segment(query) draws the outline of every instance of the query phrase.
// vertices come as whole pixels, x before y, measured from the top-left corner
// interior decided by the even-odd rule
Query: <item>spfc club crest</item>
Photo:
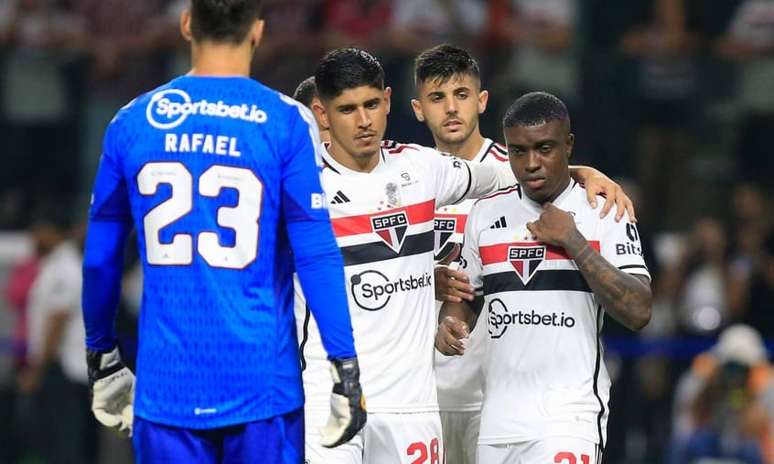
[[[401,248],[404,241],[409,223],[406,213],[403,211],[398,212],[385,215],[372,217],[371,222],[373,231],[392,249],[397,253]]]
[[[538,269],[545,258],[546,248],[544,245],[534,245],[532,246],[512,246],[508,248],[508,258],[514,269],[525,286]]]
[[[456,218],[434,218],[435,246],[435,250],[440,254],[446,247],[456,230],[457,220]]]

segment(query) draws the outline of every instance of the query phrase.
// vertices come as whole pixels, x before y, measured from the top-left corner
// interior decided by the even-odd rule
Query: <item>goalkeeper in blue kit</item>
[[[84,262],[83,306],[93,413],[102,424],[132,436],[138,462],[234,462],[297,463],[303,461],[303,395],[293,312],[292,272],[297,272],[319,327],[331,363],[334,382],[330,418],[323,431],[323,445],[336,446],[347,441],[365,425],[366,415],[346,298],[341,256],[335,242],[320,185],[319,136],[312,114],[295,101],[248,78],[252,55],[262,36],[263,24],[259,17],[259,2],[252,0],[193,0],[181,19],[182,34],[191,42],[192,72],[141,96],[120,110],[107,128],[90,210]],[[114,325],[119,296],[124,245],[134,227],[143,264],[144,280],[136,376],[126,368],[117,349]]]

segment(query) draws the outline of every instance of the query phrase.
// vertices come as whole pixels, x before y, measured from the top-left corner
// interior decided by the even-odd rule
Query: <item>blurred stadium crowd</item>
[[[746,463],[774,462],[774,372],[769,369],[766,346],[774,342],[774,236],[772,232],[774,157],[770,151],[774,125],[774,1],[768,0],[489,0],[265,0],[267,31],[254,65],[254,78],[287,93],[313,72],[316,61],[330,48],[351,44],[369,49],[382,60],[394,98],[387,138],[432,145],[430,134],[411,112],[413,57],[423,49],[446,41],[469,48],[480,61],[484,88],[490,91],[490,107],[481,119],[483,135],[501,140],[500,115],[515,97],[530,90],[550,91],[569,103],[576,135],[575,163],[593,165],[621,182],[634,200],[656,299],[653,322],[636,337],[607,319],[607,362],[614,381],[605,463],[690,463],[702,457],[727,458]],[[0,171],[0,284],[5,292],[0,305],[0,408],[0,462],[54,462],[65,453],[81,454],[84,462],[118,462],[130,458],[128,446],[103,433],[99,441],[89,415],[84,379],[63,366],[32,374],[24,363],[29,338],[25,313],[47,303],[33,297],[44,270],[65,244],[77,244],[99,154],[102,132],[115,111],[135,96],[187,71],[188,55],[177,26],[185,0],[0,0],[0,136],[4,166]],[[123,329],[131,334],[139,303],[140,279],[129,261]],[[72,432],[63,446],[40,432],[43,422]],[[79,312],[78,297],[66,292],[79,287],[78,279],[63,284],[61,299]],[[59,272],[79,274],[76,264]],[[57,266],[73,264],[58,258]]]

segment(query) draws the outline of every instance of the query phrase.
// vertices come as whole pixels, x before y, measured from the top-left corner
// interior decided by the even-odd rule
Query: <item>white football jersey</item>
[[[512,178],[494,166],[470,163],[438,152],[430,148],[386,142],[376,168],[368,173],[357,172],[340,165],[325,151],[322,179],[333,227],[343,258],[355,343],[361,370],[361,381],[369,413],[434,412],[438,410],[433,360],[436,319],[433,282],[434,214],[436,208],[491,193],[511,182]],[[296,314],[302,359],[307,410],[328,410],[331,389],[330,369],[316,327],[297,286],[296,299]]]
[[[463,412],[480,411],[482,404],[482,391],[484,375],[482,371],[486,349],[485,322],[476,326],[470,335],[464,356],[446,356],[435,350],[435,367],[440,411],[453,412]],[[436,261],[448,255],[455,245],[463,243],[463,235],[468,215],[476,199],[467,199],[458,204],[442,207],[436,210],[435,223],[435,239]],[[506,148],[486,138],[479,152],[470,162],[495,165],[511,173]],[[442,304],[436,301],[437,310]],[[512,183],[517,183],[514,176]]]
[[[487,320],[486,392],[482,412],[479,444],[501,444],[536,440],[551,436],[574,437],[605,445],[610,380],[603,361],[603,349],[599,340],[604,312],[575,263],[563,249],[536,242],[526,227],[526,223],[537,220],[543,208],[526,197],[517,185],[477,202],[469,215],[465,233],[463,259],[472,284],[485,297],[481,317]],[[609,263],[628,273],[648,276],[636,227],[625,217],[617,224],[611,214],[601,220],[598,213],[604,202],[600,200],[596,210],[587,203],[585,190],[572,180],[570,185],[553,203],[573,215],[578,229],[589,242]]]

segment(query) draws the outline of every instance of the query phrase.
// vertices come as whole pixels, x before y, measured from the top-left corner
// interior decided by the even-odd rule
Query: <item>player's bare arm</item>
[[[439,301],[460,302],[464,300],[473,301],[474,297],[474,288],[470,284],[467,274],[457,269],[456,262],[459,257],[462,249],[458,243],[452,249],[451,253],[438,262],[434,269],[435,289],[435,299]]]
[[[459,302],[447,302],[443,305],[439,314],[439,324],[435,341],[435,346],[438,351],[447,356],[460,355],[464,354],[465,346],[463,339],[467,338],[475,324],[477,316],[470,303],[464,301]]]
[[[635,209],[632,201],[626,194],[620,185],[613,181],[602,172],[592,167],[582,166],[569,166],[571,177],[579,183],[585,186],[588,201],[591,206],[596,208],[597,204],[597,195],[603,196],[606,200],[604,205],[600,213],[600,218],[605,218],[615,204],[616,207],[616,214],[615,219],[618,223],[626,211],[633,222],[636,222]]]
[[[550,203],[545,203],[543,212],[538,220],[527,224],[527,228],[539,241],[564,248],[573,259],[598,300],[609,314],[622,324],[631,330],[638,331],[647,325],[651,316],[652,293],[649,278],[642,276],[635,276],[625,273],[611,264],[591,247],[584,236],[579,232],[571,215]]]

